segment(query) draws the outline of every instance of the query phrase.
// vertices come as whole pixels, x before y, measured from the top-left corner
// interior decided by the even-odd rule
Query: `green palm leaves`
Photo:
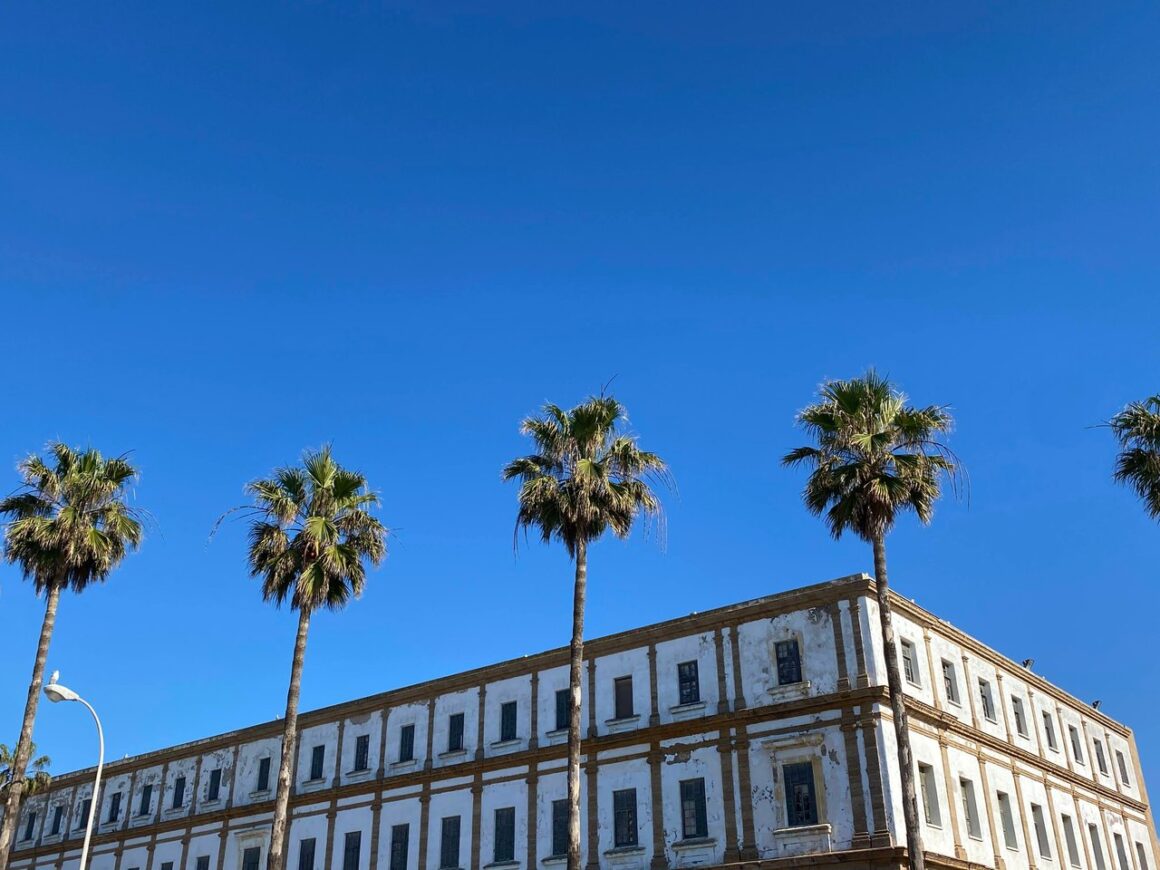
[[[253,518],[249,533],[249,557],[251,576],[261,578],[263,597],[280,605],[289,598],[292,609],[341,609],[351,597],[360,597],[366,581],[365,563],[380,564],[386,553],[386,528],[369,510],[380,503],[362,474],[342,468],[334,459],[329,446],[304,454],[302,466],[277,469],[271,477],[250,483],[245,490],[254,498]]]
[[[814,439],[814,444],[793,449],[781,461],[788,466],[806,465],[812,469],[802,494],[808,511],[823,516],[835,539],[850,530],[868,542],[889,533],[900,510],[913,510],[922,523],[930,523],[944,476],[957,485],[957,469],[950,450],[938,439],[953,426],[949,413],[942,406],[908,407],[905,395],[872,370],[859,379],[827,381],[819,390],[819,401],[800,412],[797,423]]]
[[[105,458],[96,449],[79,450],[57,442],[48,447],[49,459],[33,454],[19,464],[22,486],[17,493],[0,501],[0,513],[8,519],[5,536],[5,559],[20,565],[24,578],[32,580],[39,594],[55,583],[81,593],[91,582],[103,582],[129,551],[139,547],[143,530],[137,514],[124,501],[126,489],[137,479],[137,471],[123,457]]]
[[[52,777],[48,770],[52,760],[47,755],[29,759],[27,767],[32,773],[22,775],[23,785],[23,797],[28,797],[47,790],[51,783]],[[0,743],[0,801],[6,801],[13,780],[16,755],[6,744]],[[30,752],[34,754],[37,747],[33,742],[30,746]]]
[[[554,404],[545,404],[541,416],[525,418],[519,431],[532,439],[536,452],[511,461],[503,470],[503,479],[520,481],[517,531],[537,528],[543,541],[560,540],[574,559],[581,543],[593,541],[610,529],[617,537],[627,537],[637,517],[660,518],[662,507],[651,485],[670,481],[666,465],[658,455],[640,449],[634,438],[620,431],[627,418],[623,406],[612,397],[594,397],[566,412]]]
[[[1121,449],[1117,456],[1114,474],[1115,481],[1129,487],[1144,503],[1145,509],[1149,517],[1160,520],[1160,393],[1140,402],[1133,402],[1111,419],[1108,423],[1119,443]]]

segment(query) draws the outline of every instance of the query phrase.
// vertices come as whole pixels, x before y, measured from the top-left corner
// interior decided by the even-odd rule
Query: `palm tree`
[[[306,451],[301,466],[280,468],[269,478],[248,483],[245,491],[255,499],[249,511],[253,518],[249,530],[249,561],[251,577],[261,578],[263,599],[280,605],[286,601],[299,613],[285,712],[268,866],[268,870],[283,869],[292,760],[295,752],[299,694],[308,631],[312,613],[318,609],[340,610],[352,598],[360,597],[366,582],[365,562],[378,566],[386,554],[386,528],[369,510],[380,503],[362,474],[342,468],[333,458],[328,444],[317,451]]]
[[[1140,402],[1133,402],[1108,422],[1120,446],[1114,476],[1115,481],[1128,486],[1143,500],[1148,517],[1160,520],[1160,393]]]
[[[26,774],[23,779],[23,799],[47,790],[51,783],[52,777],[48,770],[52,760],[47,756],[32,758],[36,751],[36,744],[32,743],[30,753],[30,758],[26,767]],[[5,744],[0,743],[0,801],[6,801],[13,779],[13,766],[16,754]],[[32,775],[26,775],[30,769]]]
[[[588,546],[610,529],[619,538],[627,538],[637,516],[660,517],[660,504],[649,482],[669,482],[667,467],[658,455],[640,450],[635,438],[620,431],[627,420],[625,410],[612,396],[595,396],[566,412],[550,402],[543,407],[541,417],[529,417],[521,422],[520,433],[531,438],[536,452],[512,461],[503,469],[503,480],[520,480],[516,533],[535,527],[544,543],[559,539],[575,563],[575,571],[569,677],[570,707],[568,738],[568,870],[580,870],[580,731],[581,685]]]
[[[803,503],[812,514],[823,516],[835,540],[848,530],[872,545],[889,695],[897,741],[910,870],[922,870],[924,860],[904,696],[900,677],[888,586],[885,540],[901,511],[912,510],[924,525],[931,521],[934,504],[941,494],[940,481],[945,475],[953,484],[957,481],[954,457],[938,437],[949,432],[953,421],[944,406],[911,407],[903,394],[886,379],[869,370],[862,378],[828,381],[819,390],[819,401],[803,410],[796,420],[816,443],[790,451],[782,460],[786,466],[806,465],[812,469],[803,492]]]
[[[6,518],[4,554],[9,563],[19,563],[24,578],[32,581],[36,594],[45,594],[46,606],[19,738],[13,755],[5,813],[0,824],[0,870],[6,869],[25,781],[25,770],[32,752],[32,730],[61,592],[67,588],[78,594],[95,582],[103,582],[129,551],[139,547],[143,531],[136,512],[125,504],[126,489],[139,475],[124,457],[104,458],[96,449],[80,450],[54,442],[47,447],[48,458],[32,454],[18,465],[23,482],[16,493],[0,501],[0,514]]]

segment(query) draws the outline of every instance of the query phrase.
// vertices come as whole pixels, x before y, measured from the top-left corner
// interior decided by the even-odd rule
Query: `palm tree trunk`
[[[296,735],[301,679],[311,613],[308,608],[302,607],[300,611],[285,712],[281,747],[281,754],[276,787],[275,805],[268,859],[267,870],[282,870],[285,860],[285,849],[288,829],[287,820],[293,762],[296,749]]]
[[[899,668],[889,595],[884,536],[876,536],[873,541],[877,601],[879,609],[889,694],[895,731],[902,788],[903,812],[910,870],[924,870],[924,856],[916,797],[915,772],[912,757],[903,690]]]
[[[61,588],[59,583],[53,582],[48,586],[45,614],[42,625],[20,733],[11,769],[11,781],[0,829],[0,870],[6,870],[14,834],[18,821],[24,785],[24,776],[32,749],[32,732],[44,675],[48,651],[54,628]]]
[[[568,821],[568,870],[580,870],[580,765],[581,743],[581,693],[583,654],[583,634],[586,599],[587,567],[586,542],[582,540],[577,544],[576,555],[573,615],[569,673],[570,707],[568,741],[568,767],[567,780],[569,816]]]

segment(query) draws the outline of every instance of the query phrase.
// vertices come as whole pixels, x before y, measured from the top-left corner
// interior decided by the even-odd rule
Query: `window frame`
[[[460,814],[441,818],[439,870],[460,870],[460,856],[462,828]],[[449,849],[449,845],[453,840],[453,850]],[[452,857],[454,861],[449,861]]]
[[[500,864],[515,863],[515,807],[501,807],[494,810],[493,823],[493,863]]]
[[[938,800],[937,783],[933,765],[918,761],[917,765],[920,788],[920,794],[926,825],[938,829],[942,829],[941,807]]]
[[[449,753],[465,751],[465,714],[462,712],[458,712],[449,715],[448,724],[448,733],[447,752]]]
[[[1070,723],[1066,723],[1068,729],[1069,741],[1071,745],[1073,761],[1086,767],[1086,763],[1082,747],[1082,741],[1079,730],[1076,726]]]
[[[776,641],[774,645],[774,661],[777,673],[777,687],[796,685],[804,684],[801,650],[801,644],[797,636]],[[792,655],[783,655],[783,650],[788,653],[792,650]]]
[[[1030,734],[1027,725],[1025,710],[1022,697],[1011,695],[1012,710],[1018,735],[1024,738],[1029,738]]]
[[[552,853],[549,857],[555,858],[566,857],[568,852],[569,836],[568,828],[569,818],[569,812],[568,799],[554,799],[551,804],[551,839]]]
[[[979,814],[974,785],[973,781],[965,777],[959,777],[959,784],[964,813],[964,819],[968,837],[972,839],[981,841],[983,837],[981,820]]]
[[[997,722],[996,708],[994,702],[994,697],[990,681],[982,677],[978,677],[978,685],[981,710],[984,719],[993,724]]]
[[[1007,849],[1018,850],[1018,841],[1012,807],[1012,803],[1009,793],[997,790],[996,795],[999,811],[1001,826],[1003,830],[1004,843]]]
[[[1052,860],[1049,838],[1046,826],[1046,818],[1042,806],[1031,802],[1030,806],[1033,826],[1035,831],[1039,856],[1047,860]]]
[[[1042,710],[1041,714],[1046,742],[1049,749],[1055,752],[1059,752],[1058,742],[1056,736],[1054,728],[1054,718],[1050,711]]]
[[[781,773],[784,793],[785,811],[786,828],[810,827],[821,823],[821,807],[819,807],[816,771],[812,759],[783,763]],[[804,815],[798,815],[801,811],[796,791],[790,791],[800,784],[807,786],[809,809]]]
[[[637,813],[637,792],[636,788],[613,790],[613,848],[633,848],[639,846],[638,818]]]
[[[342,870],[359,870],[361,863],[361,837],[362,831],[360,830],[347,831],[344,835],[343,848]]]
[[[184,775],[178,775],[174,781],[174,789],[173,798],[171,804],[171,810],[175,810],[183,808],[185,804],[185,792],[187,784],[187,777]]]
[[[699,777],[679,781],[679,792],[681,809],[682,835],[683,840],[692,840],[708,838],[707,812],[707,802],[704,777]],[[693,827],[690,833],[690,822]]]
[[[915,687],[921,688],[922,684],[917,652],[917,648],[913,641],[905,637],[899,637],[900,655],[903,665],[903,675],[905,680]]]
[[[613,721],[631,719],[636,716],[633,694],[633,674],[629,674],[614,678],[613,682],[614,696],[614,710]]]
[[[314,870],[317,843],[315,837],[308,837],[299,840],[298,870]],[[304,865],[304,858],[308,857],[309,861]]]
[[[370,735],[364,733],[356,736],[355,743],[352,772],[364,772],[369,770]]]
[[[323,780],[325,775],[325,762],[326,748],[325,744],[316,744],[311,749],[311,758],[308,782],[318,782]]]
[[[518,701],[512,700],[501,703],[500,708],[500,725],[499,742],[510,742],[518,739]]]
[[[961,697],[959,693],[957,678],[957,671],[954,661],[944,658],[940,660],[943,673],[944,690],[947,702],[957,706],[961,707]]]
[[[391,825],[389,848],[388,870],[407,870],[409,858],[409,823],[400,823]]]
[[[555,731],[564,731],[568,729],[570,724],[571,708],[571,688],[564,688],[556,690],[555,698]]]
[[[697,659],[677,663],[678,691],[678,706],[684,706],[701,703],[699,672],[699,664]]]
[[[1065,813],[1061,813],[1061,824],[1063,828],[1065,845],[1068,853],[1068,859],[1070,866],[1078,868],[1082,866],[1079,854],[1078,843],[1076,839],[1073,820],[1069,814]]]
[[[415,760],[415,723],[406,723],[400,726],[398,750],[398,763],[403,763],[410,762]]]
[[[257,774],[255,784],[255,792],[259,794],[270,790],[270,776],[272,761],[271,756],[267,755],[259,759]]]

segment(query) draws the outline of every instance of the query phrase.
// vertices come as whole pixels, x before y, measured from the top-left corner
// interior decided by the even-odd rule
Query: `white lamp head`
[[[51,676],[48,684],[42,689],[51,702],[70,701],[75,701],[79,699],[79,695],[70,689],[58,683],[59,677],[59,671],[54,671]]]

